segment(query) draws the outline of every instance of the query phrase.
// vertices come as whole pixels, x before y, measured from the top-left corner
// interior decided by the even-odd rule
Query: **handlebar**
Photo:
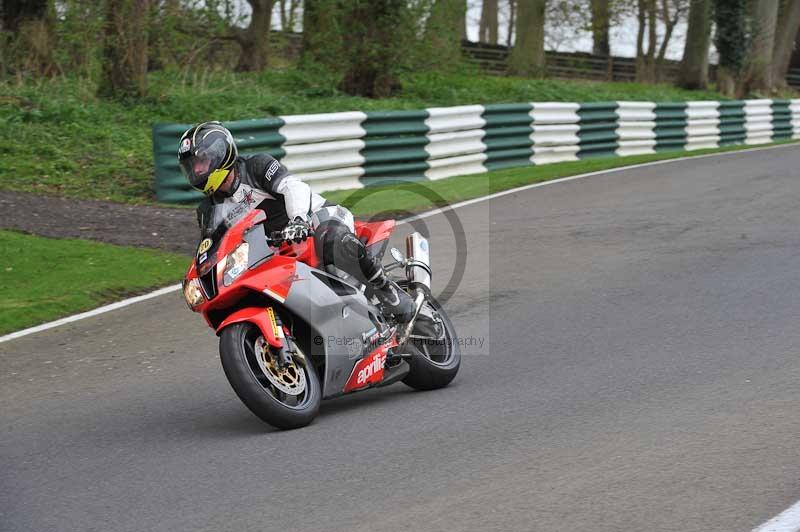
[[[294,243],[294,240],[286,239],[282,230],[270,232],[267,236],[267,241],[268,245],[275,247],[279,247],[284,243]],[[309,238],[313,237],[315,233],[311,228],[308,233]]]

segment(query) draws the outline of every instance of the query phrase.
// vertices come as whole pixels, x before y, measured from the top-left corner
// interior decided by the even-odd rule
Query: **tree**
[[[351,0],[344,5],[341,14],[341,20],[348,21],[347,27],[348,33],[347,38],[343,40],[343,56],[347,69],[339,87],[348,94],[375,98],[390,96],[401,86],[397,77],[397,68],[402,62],[406,39],[405,29],[410,27],[407,19],[409,6],[405,0]]]
[[[286,32],[293,32],[295,27],[296,14],[301,0],[279,0],[279,10],[281,26],[281,29]]]
[[[715,43],[719,56],[717,75],[718,90],[725,95],[730,97],[736,94],[737,80],[744,64],[748,46],[748,39],[746,29],[746,6],[747,0],[715,0],[714,16],[716,28]]]
[[[334,68],[337,64],[342,44],[342,34],[339,28],[341,6],[336,0],[305,0],[303,5],[302,22],[303,27],[302,56],[304,61],[318,63]]]
[[[692,0],[689,12],[689,16],[687,34],[678,82],[680,86],[689,89],[706,89],[708,82],[708,58],[710,42],[711,18],[711,7],[710,0]]]
[[[745,61],[746,70],[739,92],[743,94],[748,94],[755,91],[764,92],[770,91],[774,88],[772,60],[775,43],[775,34],[778,14],[779,0],[753,0],[752,9],[752,37],[749,52]]]
[[[643,82],[657,82],[661,80],[663,72],[663,66],[668,45],[675,27],[686,10],[687,5],[685,0],[661,0],[660,5],[657,0],[638,0],[637,4],[638,20],[639,24],[637,38],[637,56],[636,60],[637,80]],[[660,18],[665,30],[660,45],[658,45],[657,26],[657,18]],[[645,31],[647,31],[648,45],[646,52],[643,47]]]
[[[461,61],[461,41],[465,36],[467,6],[465,0],[433,0],[425,25],[423,49],[442,66],[456,64]]]
[[[483,0],[479,29],[479,35],[478,40],[481,42],[487,42],[491,44],[498,44],[498,0]]]
[[[591,0],[591,27],[593,39],[593,55],[610,56],[610,40],[609,36],[610,24],[610,4],[609,0]]]
[[[11,45],[8,55],[14,70],[33,72],[46,76],[58,74],[61,70],[54,58],[54,52],[57,48],[56,39],[56,19],[54,10],[47,0],[2,0],[0,21],[2,21],[2,29],[8,33],[9,38],[6,42]],[[5,61],[1,60],[4,53],[0,55],[0,65]]]
[[[514,38],[516,23],[517,4],[517,0],[508,0],[509,9],[509,13],[507,29],[506,46],[510,48],[514,42]]]
[[[260,71],[267,67],[269,56],[269,35],[271,24],[271,18],[275,0],[247,0],[252,12],[250,22],[247,28],[243,29],[235,27],[231,29],[234,38],[242,48],[236,69],[236,71]]]
[[[47,12],[48,4],[48,0],[2,0],[2,29],[9,32],[16,33],[25,20],[31,20],[44,19]]]
[[[149,10],[149,0],[106,0],[105,9],[105,29],[104,33],[102,75],[98,90],[101,96],[116,98],[140,97],[146,94],[146,79],[148,55],[148,38],[147,25]]]
[[[519,0],[518,7],[516,30],[517,38],[509,56],[509,73],[513,75],[541,77],[545,74],[544,33],[546,0]]]
[[[782,0],[778,16],[773,55],[773,69],[772,76],[775,87],[786,88],[786,77],[791,59],[795,43],[800,27],[800,1],[794,0]]]

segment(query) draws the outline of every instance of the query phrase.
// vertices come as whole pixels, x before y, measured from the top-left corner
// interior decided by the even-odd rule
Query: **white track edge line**
[[[180,290],[182,285],[176,284],[156,290],[152,292],[99,307],[95,309],[42,324],[15,332],[0,337],[0,343],[12,340],[24,336],[39,332],[65,324],[77,321],[124,307],[169,293]]]
[[[681,162],[692,159],[698,159],[742,153],[782,148],[789,146],[797,146],[797,143],[790,142],[785,144],[757,147],[716,153],[697,155],[688,155],[675,158],[624,166],[535,183],[514,188],[450,205],[397,220],[398,223],[406,223],[410,221],[427,218],[439,214],[484,201],[548,185],[556,184],[584,178],[662,164]],[[107,305],[88,311],[49,322],[8,334],[0,337],[1,343],[46,330],[68,323],[91,317],[124,307],[142,301],[160,296],[180,289],[181,285],[177,284],[145,294]]]
[[[800,528],[800,501],[799,501],[775,517],[756,528],[751,532],[797,532]]]

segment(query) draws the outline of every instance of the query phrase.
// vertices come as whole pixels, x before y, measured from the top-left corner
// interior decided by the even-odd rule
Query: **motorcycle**
[[[190,310],[200,313],[219,337],[219,352],[224,373],[238,397],[258,418],[281,430],[307,426],[318,414],[321,400],[400,382],[421,391],[446,387],[459,371],[461,355],[455,331],[445,311],[432,295],[428,241],[418,232],[406,236],[406,255],[392,247],[392,262],[385,265],[386,273],[400,271],[405,273],[394,281],[414,299],[414,312],[411,319],[403,324],[390,315],[385,315],[369,287],[341,271],[321,267],[312,239],[288,242],[281,231],[267,231],[267,215],[260,209],[244,212],[234,204],[216,205],[203,222],[203,234],[195,257],[183,281],[183,293]],[[355,222],[356,234],[374,256],[383,261],[395,221]]]

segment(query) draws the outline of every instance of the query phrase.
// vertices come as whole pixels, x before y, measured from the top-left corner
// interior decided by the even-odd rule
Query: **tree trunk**
[[[516,0],[508,0],[509,10],[509,16],[507,28],[506,45],[510,49],[514,41],[516,23],[517,5]]]
[[[655,82],[656,77],[655,72],[655,65],[656,43],[657,38],[656,29],[656,0],[638,0],[637,5],[638,30],[637,37],[636,78],[638,82],[650,83]],[[648,43],[647,50],[644,49],[644,36],[646,32],[648,36]]]
[[[656,82],[662,82],[664,77],[664,64],[666,52],[673,33],[676,26],[682,15],[682,10],[678,2],[675,2],[675,13],[671,16],[669,8],[669,0],[662,0],[661,19],[666,29],[655,60],[655,71],[654,76]]]
[[[545,76],[544,31],[546,0],[519,0],[518,7],[516,31],[517,37],[516,42],[509,55],[509,71],[511,75],[535,77]]]
[[[717,82],[719,90],[726,96],[731,97],[736,95],[736,81],[739,77],[743,66],[747,50],[747,35],[745,30],[746,0],[715,0],[714,15],[716,28],[715,45],[719,54],[719,63],[717,73]]]
[[[147,16],[149,12],[149,0],[106,0],[106,17],[104,37],[102,75],[98,89],[98,95],[113,98],[137,98],[146,95],[146,79],[148,52]]]
[[[250,25],[244,30],[233,30],[242,49],[236,69],[238,71],[263,71],[268,64],[269,52],[269,35],[272,12],[275,0],[247,0],[252,9]]]
[[[768,93],[774,88],[772,60],[775,41],[775,33],[779,3],[779,0],[754,0],[752,6],[753,10],[752,25],[752,41],[746,61],[746,72],[739,92],[744,95],[754,92]]]
[[[656,0],[646,0],[646,4],[647,8],[646,13],[648,28],[648,46],[646,55],[644,80],[651,83],[656,82],[656,69],[655,60],[657,41],[657,25],[656,27],[657,13]]]
[[[708,82],[708,57],[710,42],[711,16],[711,7],[710,0],[692,0],[689,13],[687,35],[678,82],[679,86],[689,89],[706,89]]]
[[[483,0],[481,16],[479,28],[479,36],[478,41],[485,42],[492,44],[498,44],[498,0]]]
[[[609,35],[610,27],[610,8],[608,0],[591,0],[591,24],[593,40],[593,55],[606,56],[610,56],[610,39]]]
[[[279,11],[280,23],[281,31],[287,32],[288,17],[287,8],[287,4],[286,0],[279,0]]]
[[[796,38],[800,29],[800,1],[796,0],[782,0],[779,13],[775,37],[773,56],[773,71],[772,75],[775,86],[785,89],[787,87],[786,78],[791,60]]]
[[[395,73],[395,69],[403,52],[405,18],[407,14],[407,2],[403,0],[352,0],[345,5],[341,20],[349,21],[347,37],[344,41],[344,60],[349,66],[339,87],[348,94],[373,98],[388,97],[401,88]]]
[[[287,27],[284,31],[295,32],[296,15],[298,7],[299,0],[291,0],[290,2],[288,18],[287,23]]]

